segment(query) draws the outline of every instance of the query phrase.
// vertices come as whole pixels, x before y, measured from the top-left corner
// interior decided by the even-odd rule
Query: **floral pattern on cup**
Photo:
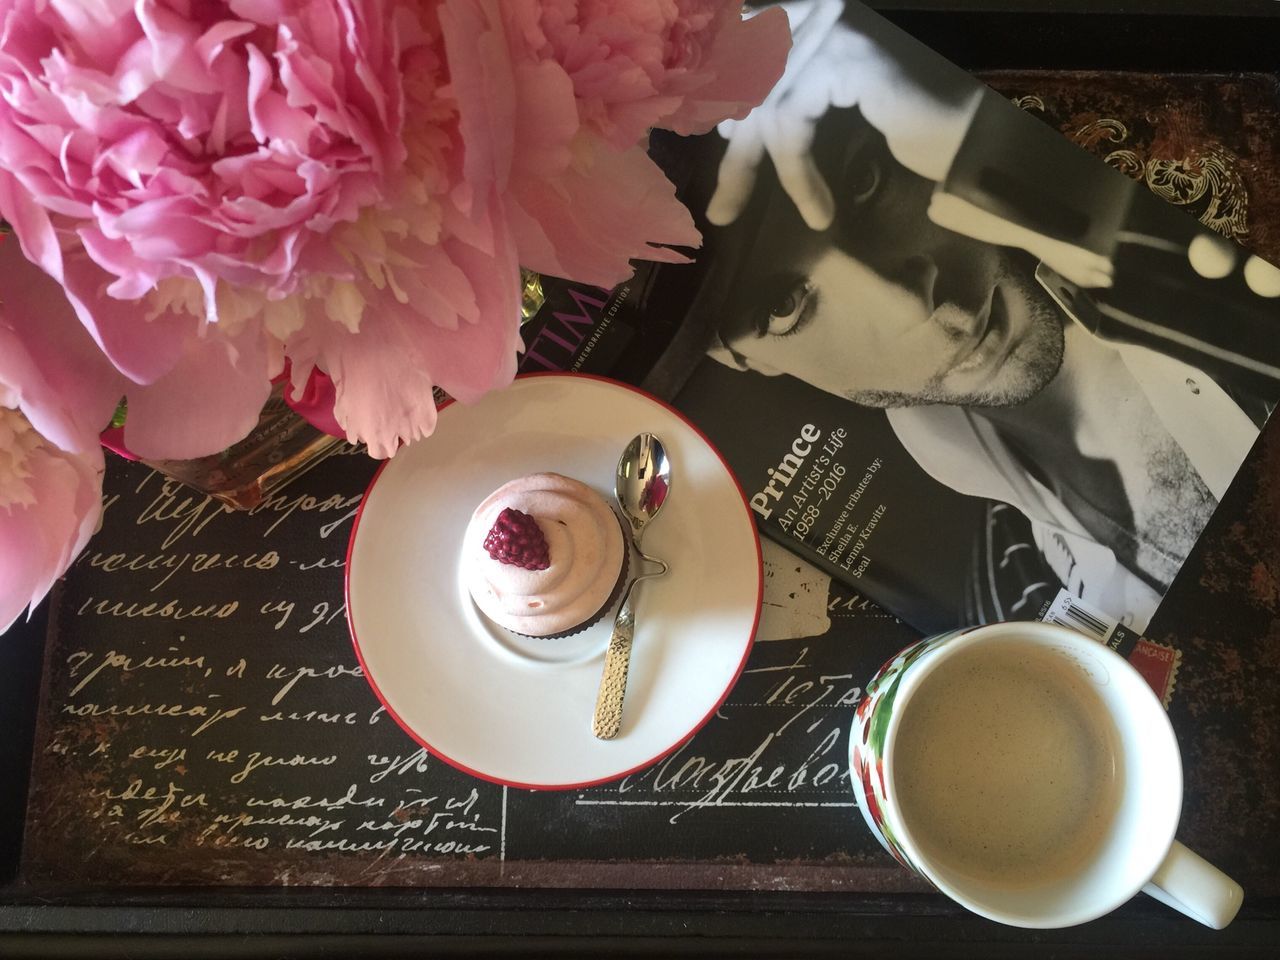
[[[893,826],[885,815],[887,796],[883,765],[883,757],[887,732],[893,709],[901,684],[911,667],[945,642],[972,629],[967,628],[923,639],[905,648],[883,665],[868,684],[856,710],[850,738],[851,768],[856,801],[869,827],[884,848],[903,865],[917,873],[921,873],[900,846]]]

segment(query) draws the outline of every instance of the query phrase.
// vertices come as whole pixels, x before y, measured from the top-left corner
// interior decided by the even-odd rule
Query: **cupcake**
[[[603,498],[579,481],[554,473],[539,473],[515,479],[498,488],[476,508],[464,535],[463,558],[465,583],[479,610],[499,627],[530,637],[555,638],[577,633],[602,618],[619,596],[628,568],[628,550],[620,520]]]

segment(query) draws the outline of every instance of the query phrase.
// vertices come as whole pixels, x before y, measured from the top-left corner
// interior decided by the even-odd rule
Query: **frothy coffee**
[[[923,855],[944,870],[987,884],[1022,886],[1056,881],[1090,860],[1104,841],[1117,806],[1120,769],[1116,739],[1105,705],[1078,668],[1049,649],[1013,640],[978,646],[953,655],[923,680],[906,706],[892,752],[894,795],[907,829]]]

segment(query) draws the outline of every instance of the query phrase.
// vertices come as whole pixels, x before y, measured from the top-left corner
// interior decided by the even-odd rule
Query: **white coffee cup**
[[[1237,883],[1174,839],[1182,804],[1182,767],[1174,733],[1165,711],[1145,680],[1127,661],[1102,644],[1066,628],[1050,624],[1018,622],[987,625],[928,638],[910,646],[884,665],[867,687],[851,732],[851,777],[864,818],[885,849],[944,893],[973,912],[1003,923],[1030,928],[1056,928],[1083,923],[1110,912],[1142,891],[1214,929],[1225,927],[1237,914],[1244,894]],[[898,737],[920,685],[965,652],[1000,643],[1007,649],[1011,642],[1036,648],[1032,653],[1048,655],[1098,696],[1114,749],[1116,778],[1108,824],[1085,861],[1043,883],[1003,883],[985,879],[925,851],[919,841],[925,824],[913,824],[903,812],[895,762]],[[972,730],[973,738],[991,731]]]

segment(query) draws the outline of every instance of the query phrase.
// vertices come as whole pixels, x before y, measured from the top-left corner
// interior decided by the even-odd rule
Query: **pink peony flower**
[[[467,150],[466,173],[469,183],[497,181],[521,263],[538,271],[610,287],[631,275],[631,258],[679,262],[687,259],[671,246],[699,246],[701,238],[670,183],[643,150],[649,127],[662,126],[683,134],[704,132],[726,117],[741,118],[765,97],[784,69],[790,37],[786,16],[779,8],[742,21],[741,4],[699,0],[666,3],[559,0],[452,0],[441,15]]]
[[[555,62],[570,77],[581,123],[622,150],[643,142],[651,128],[660,127],[684,135],[708,132],[724,118],[741,119],[768,94],[783,72],[791,34],[783,9],[775,7],[744,21],[741,2],[718,0],[545,0],[502,3],[508,22],[514,25],[526,49],[540,61]]]
[[[276,373],[287,356],[298,391],[317,368],[333,380],[336,422],[379,457],[434,429],[433,386],[466,402],[512,379],[518,348],[518,264],[595,283],[614,283],[629,274],[629,258],[683,259],[670,245],[693,246],[700,240],[672,187],[641,149],[645,130],[655,123],[688,133],[741,113],[762,98],[783,68],[789,37],[780,11],[741,21],[739,4],[694,0],[663,4],[453,0],[102,0],[90,3],[0,0],[0,213],[12,224],[28,257],[62,285],[82,324],[115,368],[136,384],[187,384],[189,414]],[[192,456],[193,440],[151,433],[144,442],[168,456]]]
[[[274,375],[291,378],[291,402],[381,457],[434,429],[436,385],[465,402],[510,381],[518,352],[519,265],[604,285],[626,277],[631,257],[678,261],[700,238],[670,184],[643,151],[647,129],[658,124],[684,134],[700,131],[759,102],[782,71],[789,41],[784,15],[774,10],[743,23],[739,3],[702,0],[621,3],[510,0],[0,0],[0,211],[18,237],[0,245],[0,625],[40,598],[83,545],[99,516],[102,461],[97,439],[122,396],[129,402],[122,444],[145,458],[195,458],[227,447],[253,427]]]
[[[194,406],[219,402],[231,390],[201,375],[208,350],[230,352],[236,373],[266,382],[288,353],[298,389],[317,365],[334,380],[336,415],[351,438],[365,440],[376,456],[390,456],[400,441],[426,435],[434,427],[433,385],[469,400],[513,377],[517,347],[518,269],[513,246],[484,187],[461,184],[461,145],[432,4],[367,0],[241,0],[193,4],[178,0],[82,4],[0,0],[0,91],[0,206],[30,258],[65,287],[78,316],[116,367],[137,383],[185,380]]]

